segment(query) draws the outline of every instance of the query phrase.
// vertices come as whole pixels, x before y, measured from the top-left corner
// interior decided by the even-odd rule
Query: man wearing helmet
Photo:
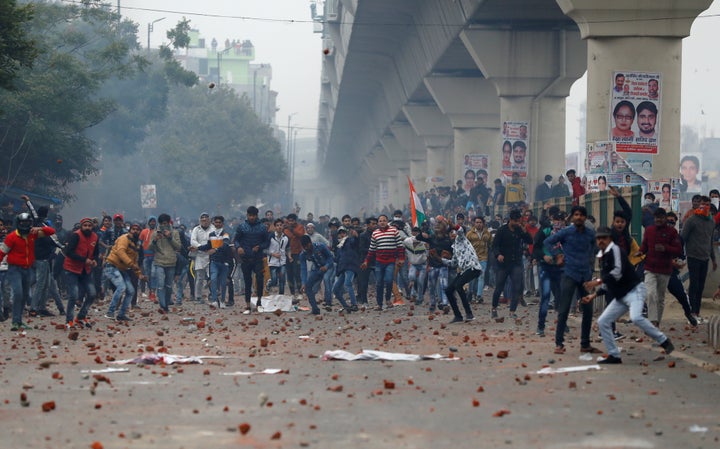
[[[8,269],[6,276],[6,281],[10,286],[13,293],[12,308],[12,331],[30,329],[22,321],[22,315],[25,304],[29,304],[32,268],[35,259],[34,248],[37,238],[53,235],[56,231],[50,226],[36,227],[32,226],[33,219],[29,213],[21,213],[16,218],[16,230],[8,234],[0,246],[0,261],[7,255]]]

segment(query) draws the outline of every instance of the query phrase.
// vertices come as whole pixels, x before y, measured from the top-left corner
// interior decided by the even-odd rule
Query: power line
[[[274,23],[297,24],[312,24],[317,23],[325,25],[332,23],[339,25],[366,26],[389,27],[406,27],[410,26],[425,27],[464,27],[469,23],[458,23],[454,24],[448,23],[386,22],[363,22],[353,21],[349,22],[306,19],[278,18],[235,15],[204,13],[189,11],[182,11],[166,9],[149,8],[128,6],[123,6],[122,9],[138,11],[201,17]],[[585,23],[592,24],[638,22],[650,22],[670,20],[683,20],[706,19],[720,17],[720,14],[707,14],[696,16],[662,17],[645,18],[615,19],[588,21]],[[81,0],[61,0],[62,2],[79,5],[85,5]],[[502,22],[502,20],[493,20],[496,22]],[[568,20],[573,20],[569,16]]]

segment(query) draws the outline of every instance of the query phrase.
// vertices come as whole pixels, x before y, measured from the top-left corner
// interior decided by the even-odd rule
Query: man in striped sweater
[[[375,261],[375,271],[378,311],[383,310],[383,297],[385,300],[385,309],[392,308],[392,299],[391,301],[393,279],[395,270],[395,265],[401,266],[404,262],[404,253],[402,237],[396,228],[389,226],[389,221],[387,215],[380,215],[378,218],[378,227],[371,236],[370,245],[367,256],[361,266],[361,270],[366,270],[369,262]]]

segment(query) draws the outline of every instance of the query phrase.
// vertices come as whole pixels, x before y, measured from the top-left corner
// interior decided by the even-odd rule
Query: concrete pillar
[[[586,47],[577,31],[543,29],[533,31],[475,29],[471,28],[460,33],[461,39],[483,74],[493,83],[500,98],[500,126],[505,122],[529,122],[526,189],[531,196],[535,187],[548,172],[555,177],[562,172],[565,165],[565,100],[573,83],[585,73]],[[495,151],[501,154],[502,150],[501,144]]]
[[[452,177],[451,165],[453,134],[453,130],[448,119],[435,104],[410,104],[403,106],[403,111],[414,131],[423,141],[427,150],[427,180],[429,185],[449,185],[453,182]]]
[[[395,122],[389,127],[398,144],[403,147],[409,160],[409,169],[408,173],[417,191],[423,191],[427,190],[427,185],[426,181],[427,175],[427,165],[426,158],[427,152],[424,142],[415,132],[408,122]]]
[[[454,139],[453,157],[451,163],[453,182],[463,178],[466,171],[464,160],[466,155],[479,154],[488,155],[488,165],[487,169],[489,177],[496,177],[501,163],[501,154],[498,150],[500,143],[500,105],[494,84],[485,78],[449,77],[429,77],[425,79],[425,84],[442,112],[447,116],[453,129]]]
[[[582,37],[588,44],[587,63],[588,75],[587,98],[587,141],[608,140],[610,125],[610,102],[613,79],[612,72],[623,71],[661,73],[661,102],[658,114],[660,121],[659,152],[653,161],[653,178],[676,177],[678,173],[680,145],[682,39],[690,34],[690,28],[695,18],[712,4],[712,0],[684,0],[680,2],[659,2],[651,0],[608,0],[601,2],[590,0],[556,0],[562,11],[578,24]]]

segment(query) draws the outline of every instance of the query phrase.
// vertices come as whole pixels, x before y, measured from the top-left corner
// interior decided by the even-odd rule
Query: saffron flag
[[[410,193],[410,202],[412,225],[414,227],[418,227],[424,222],[426,218],[423,207],[422,202],[417,194],[413,185],[409,177],[408,178],[409,187]]]

